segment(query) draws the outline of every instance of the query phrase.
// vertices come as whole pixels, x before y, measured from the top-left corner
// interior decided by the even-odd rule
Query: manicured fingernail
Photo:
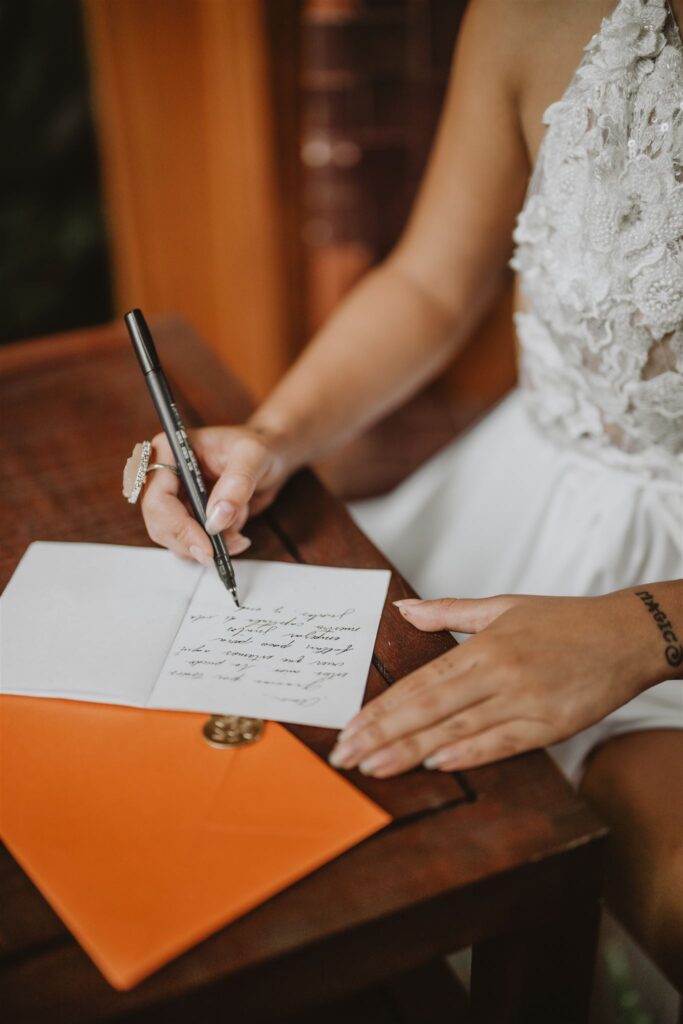
[[[433,770],[438,768],[442,762],[438,755],[432,755],[423,760],[423,767],[430,770]]]
[[[347,742],[343,742],[337,744],[329,756],[329,761],[332,766],[339,768],[351,768],[355,762],[356,750],[352,744]]]
[[[365,775],[372,776],[385,773],[387,769],[391,768],[395,761],[394,755],[390,752],[380,752],[362,761],[359,766],[360,772]]]
[[[338,733],[337,740],[338,743],[343,742],[359,732],[362,727],[362,723],[357,723],[352,720],[345,726],[343,730]]]
[[[430,770],[455,770],[458,764],[458,758],[456,753],[452,750],[439,752],[427,758],[423,761],[423,767]]]
[[[239,555],[245,551],[250,547],[252,542],[251,539],[243,535],[240,534],[231,539],[228,545],[229,555],[234,556]]]
[[[412,598],[410,599],[403,599],[393,602],[394,605],[400,609],[407,607],[414,606],[422,603],[421,599]]]
[[[203,549],[198,546],[191,546],[189,550],[191,555],[196,561],[205,566],[208,566],[212,564],[213,560],[212,556],[204,551]]]
[[[205,528],[207,533],[214,535],[219,533],[226,529],[233,520],[237,512],[237,508],[229,501],[221,500],[213,507],[207,517],[205,524]]]

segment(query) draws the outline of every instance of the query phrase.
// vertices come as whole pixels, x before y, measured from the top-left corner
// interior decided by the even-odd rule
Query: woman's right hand
[[[250,515],[256,514],[269,505],[292,471],[275,438],[248,426],[233,427],[206,427],[189,432],[190,442],[196,454],[208,486],[213,482],[207,506],[206,532],[196,521],[184,499],[180,482],[176,474],[161,470],[150,473],[141,502],[142,514],[150,538],[181,557],[192,558],[204,565],[212,564],[213,550],[207,533],[224,533],[230,556],[241,554],[251,542],[240,532]],[[175,463],[166,435],[160,433],[153,440],[150,462]]]

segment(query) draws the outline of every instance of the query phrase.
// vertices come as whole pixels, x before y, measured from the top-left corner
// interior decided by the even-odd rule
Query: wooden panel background
[[[276,208],[276,177],[268,60],[262,4],[249,0],[84,0],[86,22],[118,312],[139,304],[148,313],[181,309],[257,396],[264,393],[288,364],[281,221]]]

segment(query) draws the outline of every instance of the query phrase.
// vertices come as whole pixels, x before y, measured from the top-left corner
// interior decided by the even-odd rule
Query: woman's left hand
[[[500,596],[477,600],[397,601],[400,612],[413,627],[425,631],[448,630],[477,635],[411,673],[365,706],[342,731],[329,760],[337,768],[359,767],[365,774],[381,777],[394,775],[421,764],[446,771],[471,768],[567,738],[613,711],[658,679],[652,676],[656,635],[633,589],[599,597],[567,598]]]

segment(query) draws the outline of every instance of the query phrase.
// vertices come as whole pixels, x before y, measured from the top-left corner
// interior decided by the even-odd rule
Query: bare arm
[[[415,208],[400,242],[386,261],[366,277],[349,295],[252,419],[250,424],[282,438],[292,466],[315,459],[381,418],[432,379],[465,343],[500,282],[510,248],[514,219],[521,203],[530,168],[516,113],[515,48],[505,21],[501,0],[475,0],[468,9],[459,37],[450,84],[435,145]]]
[[[520,19],[516,7],[507,0],[471,0],[460,33],[449,88],[434,148],[415,208],[401,240],[387,260],[357,286],[248,423],[240,428],[212,427],[194,432],[193,443],[209,477],[218,478],[210,497],[207,531],[228,531],[228,540],[235,553],[249,542],[238,534],[248,515],[267,505],[292,470],[317,458],[372,424],[434,377],[465,342],[499,284],[510,250],[514,219],[521,204],[530,168],[517,114]],[[151,538],[181,555],[209,561],[212,553],[207,536],[177,498],[177,482],[168,474],[156,474],[147,485],[141,508]],[[168,461],[164,438],[155,438],[155,459]]]

